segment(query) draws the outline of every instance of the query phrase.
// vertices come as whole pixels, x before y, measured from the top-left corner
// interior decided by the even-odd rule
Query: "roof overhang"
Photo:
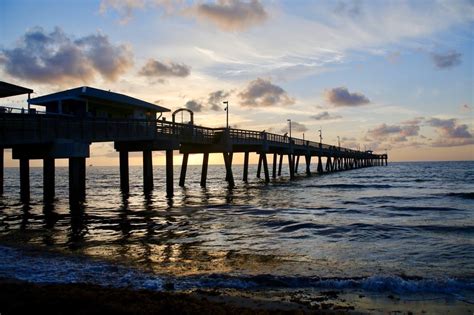
[[[33,93],[33,90],[28,88],[1,81],[0,82],[0,98],[8,97],[13,96]]]
[[[84,86],[72,89],[50,94],[31,99],[29,102],[31,104],[44,106],[61,101],[71,100],[82,101],[91,101],[108,105],[112,105],[127,106],[149,110],[157,112],[169,112],[170,110],[166,108],[135,98],[122,94]]]

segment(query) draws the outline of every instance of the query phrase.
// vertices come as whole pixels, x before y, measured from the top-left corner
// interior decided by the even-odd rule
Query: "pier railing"
[[[267,132],[229,128],[212,128],[180,123],[175,123],[163,120],[142,120],[120,119],[83,118],[48,115],[0,113],[0,146],[5,147],[33,143],[45,143],[52,142],[58,139],[67,139],[84,142],[129,141],[154,140],[176,140],[181,143],[200,144],[236,144],[284,146],[302,150],[306,149],[315,151],[368,156],[376,156],[368,153],[335,146]]]

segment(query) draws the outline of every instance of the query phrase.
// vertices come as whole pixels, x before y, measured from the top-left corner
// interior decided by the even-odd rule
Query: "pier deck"
[[[167,196],[173,196],[173,151],[178,150],[183,156],[183,161],[179,184],[183,186],[185,182],[188,154],[204,154],[201,185],[206,186],[208,157],[210,153],[222,153],[224,157],[226,173],[225,177],[231,187],[235,185],[232,169],[232,158],[234,153],[244,153],[244,163],[243,180],[247,182],[249,153],[253,152],[260,155],[257,175],[259,178],[263,167],[265,181],[270,182],[270,174],[267,159],[267,154],[273,155],[272,177],[281,176],[283,156],[287,156],[290,177],[294,178],[298,168],[300,157],[304,157],[306,166],[305,174],[311,176],[311,157],[317,157],[317,173],[338,171],[370,166],[387,164],[387,155],[353,150],[316,142],[266,132],[229,128],[211,128],[158,120],[116,119],[83,118],[54,115],[1,113],[0,118],[0,142],[3,170],[3,148],[11,148],[13,159],[20,159],[21,195],[23,200],[29,200],[29,185],[28,172],[30,159],[44,159],[44,197],[49,199],[54,197],[54,160],[58,158],[68,158],[70,175],[70,198],[81,200],[85,198],[85,160],[89,155],[89,145],[94,142],[114,142],[115,149],[119,152],[121,176],[121,189],[128,193],[128,152],[139,151],[143,152],[144,188],[146,192],[153,188],[153,181],[151,152],[159,150],[166,151],[167,177]],[[326,164],[323,168],[322,157],[326,158]]]

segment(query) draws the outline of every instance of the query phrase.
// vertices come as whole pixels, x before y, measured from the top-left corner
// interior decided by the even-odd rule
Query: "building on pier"
[[[84,86],[30,99],[29,104],[44,106],[47,114],[55,114],[79,117],[113,118],[134,119],[143,119],[152,120],[156,119],[157,113],[169,112],[169,109],[138,99],[122,94],[86,86]]]

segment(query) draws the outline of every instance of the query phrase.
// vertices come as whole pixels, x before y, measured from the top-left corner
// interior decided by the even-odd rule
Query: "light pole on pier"
[[[226,128],[229,129],[229,105],[228,101],[223,101],[223,104],[227,105],[226,106],[224,110],[226,111]]]
[[[291,130],[292,128],[290,127],[292,127],[291,123],[291,119],[287,119],[287,120],[289,123],[289,136],[290,140],[292,136]]]
[[[340,143],[340,138],[341,137],[337,136],[338,140],[338,144],[339,150],[341,148]]]
[[[321,128],[317,131],[319,131],[320,144],[322,144],[322,138],[323,140],[322,133],[322,128]]]

